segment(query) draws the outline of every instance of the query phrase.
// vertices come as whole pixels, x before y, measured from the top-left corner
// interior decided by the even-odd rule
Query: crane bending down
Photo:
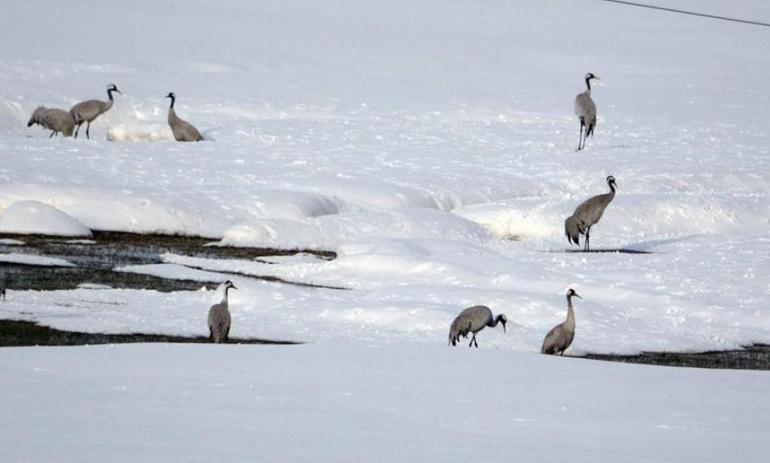
[[[582,203],[577,207],[572,215],[565,222],[565,233],[568,239],[571,244],[579,245],[579,235],[585,234],[584,252],[589,252],[590,231],[591,227],[597,223],[601,218],[605,209],[615,196],[616,190],[615,178],[611,175],[605,178],[611,190],[610,192],[592,197]]]
[[[502,323],[504,331],[508,320],[504,314],[500,314],[494,317],[491,310],[486,306],[479,305],[464,309],[455,319],[451,325],[449,335],[449,343],[454,346],[459,340],[460,336],[467,338],[468,334],[472,332],[472,337],[468,347],[474,346],[479,347],[476,338],[476,334],[487,326],[491,327],[495,327],[498,323]]]

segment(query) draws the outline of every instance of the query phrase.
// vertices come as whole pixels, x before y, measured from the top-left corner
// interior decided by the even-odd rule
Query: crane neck
[[[174,107],[175,102],[175,98],[176,97],[172,96],[171,95],[170,100],[171,98],[170,109],[173,109]]]
[[[221,302],[225,304],[229,303],[228,302],[228,292],[230,288],[231,287],[225,287],[224,291],[224,295]]]
[[[591,91],[590,78],[586,78],[585,80],[587,88],[587,90],[590,94]]]
[[[575,318],[572,300],[572,296],[568,296],[567,299],[568,305],[567,318],[565,323],[568,325],[574,326],[575,322]]]
[[[111,103],[113,101],[113,97],[112,92],[116,90],[113,89],[111,88],[107,90],[108,96],[108,97]]]

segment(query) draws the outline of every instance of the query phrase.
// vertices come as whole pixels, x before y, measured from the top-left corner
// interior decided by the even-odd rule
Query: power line
[[[652,9],[676,13],[722,20],[746,24],[770,27],[770,23],[741,19],[709,14],[690,11],[671,8],[620,0],[599,0],[606,2]]]

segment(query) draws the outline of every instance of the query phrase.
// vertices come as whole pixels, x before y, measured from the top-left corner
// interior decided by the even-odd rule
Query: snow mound
[[[173,135],[168,125],[157,123],[150,124],[146,123],[127,123],[117,125],[110,128],[107,133],[107,140],[111,141],[141,143],[149,143],[174,141]]]
[[[59,236],[88,237],[92,235],[90,230],[77,220],[56,208],[41,202],[28,200],[13,202],[0,216],[0,232],[20,234],[39,234]]]

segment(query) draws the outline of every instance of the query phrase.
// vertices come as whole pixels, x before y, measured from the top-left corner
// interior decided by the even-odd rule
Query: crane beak
[[[578,298],[582,299],[582,297],[576,293],[574,293],[574,296]]]
[[[233,289],[237,289],[235,290],[239,289],[233,285],[231,285],[232,290]]]

